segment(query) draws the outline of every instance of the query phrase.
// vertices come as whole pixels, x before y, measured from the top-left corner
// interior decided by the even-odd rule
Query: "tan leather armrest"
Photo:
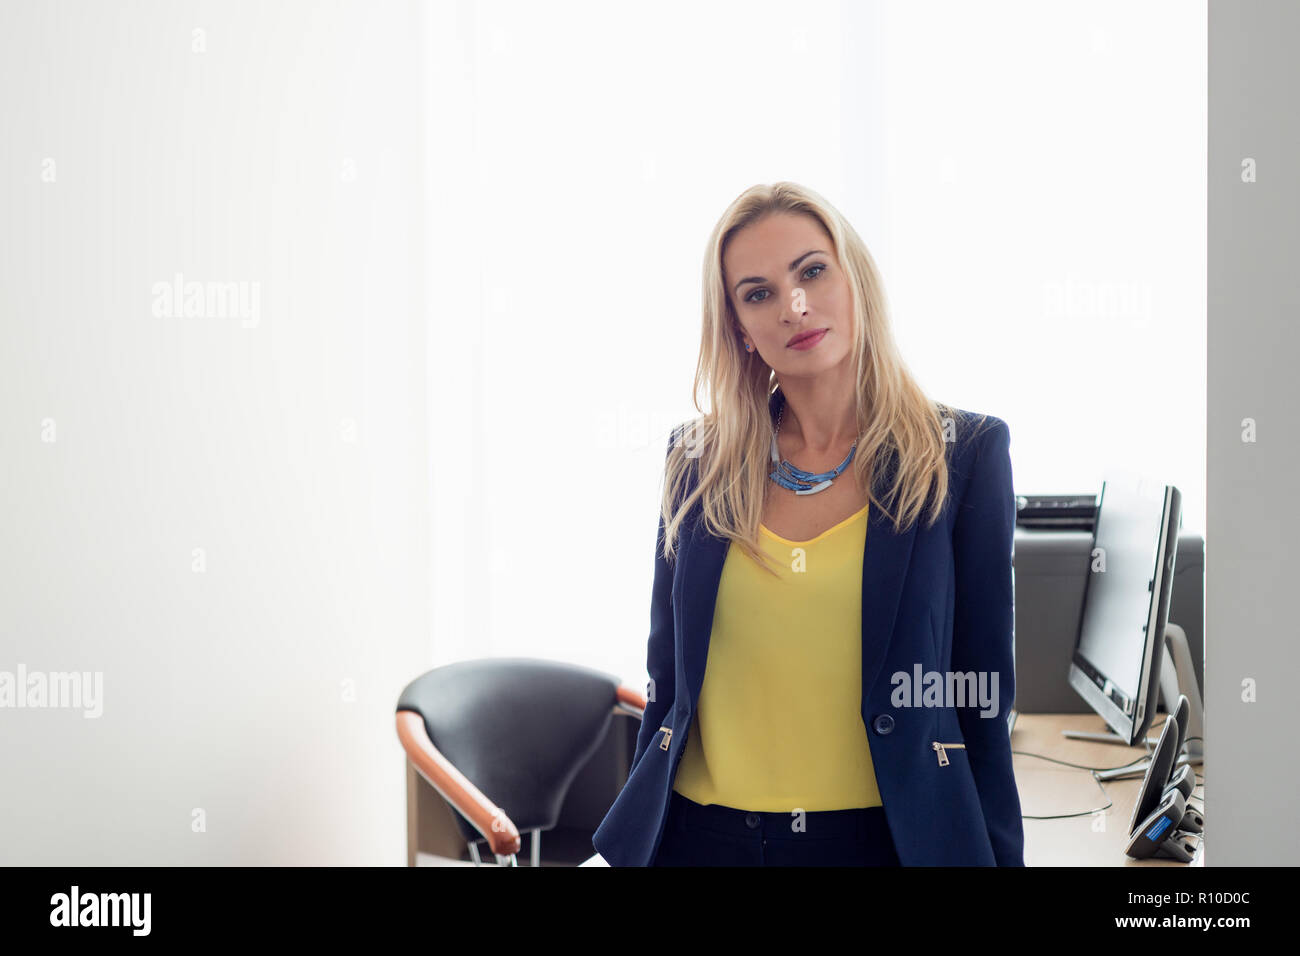
[[[513,822],[458,770],[432,743],[421,715],[415,711],[403,710],[396,713],[397,734],[408,757],[422,777],[426,780],[483,835],[495,855],[506,856],[519,853],[521,845],[520,835]]]

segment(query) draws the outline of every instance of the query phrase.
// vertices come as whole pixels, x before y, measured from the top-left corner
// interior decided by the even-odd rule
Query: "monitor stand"
[[[1167,714],[1172,714],[1173,706],[1181,693],[1187,696],[1190,706],[1184,753],[1178,756],[1175,767],[1185,763],[1202,764],[1204,751],[1203,728],[1203,700],[1198,688],[1192,659],[1185,632],[1178,624],[1167,623],[1160,655],[1159,698],[1164,702]],[[1098,779],[1107,780],[1145,774],[1149,758],[1143,757],[1131,764],[1097,772]],[[1113,732],[1067,731],[1062,732],[1066,738],[1127,745],[1127,741]],[[1145,742],[1149,748],[1155,746],[1156,738],[1146,737]]]

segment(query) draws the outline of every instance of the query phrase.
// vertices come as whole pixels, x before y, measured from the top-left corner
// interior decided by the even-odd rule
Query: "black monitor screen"
[[[1098,512],[1076,659],[1103,691],[1128,716],[1132,718],[1142,679],[1147,630],[1153,611],[1152,585],[1162,553],[1161,537],[1166,487],[1135,476],[1111,476],[1105,483]]]

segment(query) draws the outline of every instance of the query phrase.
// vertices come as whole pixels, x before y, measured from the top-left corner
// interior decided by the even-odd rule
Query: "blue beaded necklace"
[[[770,475],[771,480],[783,487],[794,491],[798,495],[808,495],[818,493],[831,485],[835,477],[839,476],[853,459],[856,449],[856,438],[845,460],[832,471],[818,474],[810,473],[797,468],[787,461],[780,458],[777,441],[785,404],[783,399],[771,443],[771,459],[775,469]]]

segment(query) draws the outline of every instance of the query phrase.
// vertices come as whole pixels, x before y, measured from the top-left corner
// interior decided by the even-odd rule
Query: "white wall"
[[[0,366],[0,670],[102,672],[102,717],[67,709],[0,709],[0,862],[8,864],[403,864],[405,775],[391,715],[401,686],[428,666],[429,478],[418,190],[420,88],[415,4],[189,3],[7,5],[0,34],[0,259],[3,263]],[[155,282],[240,282],[260,296],[258,314],[155,315]],[[205,813],[206,831],[193,831],[194,809]]]
[[[888,185],[882,262],[902,347],[927,390],[954,403],[1005,418],[1011,428],[1013,467],[1019,493],[1096,493],[1110,465],[1137,470],[1183,491],[1183,530],[1205,533],[1206,294],[1206,3],[1164,0],[1048,3],[1021,2],[885,4],[880,30],[889,37],[881,70],[890,79],[882,176]]]

